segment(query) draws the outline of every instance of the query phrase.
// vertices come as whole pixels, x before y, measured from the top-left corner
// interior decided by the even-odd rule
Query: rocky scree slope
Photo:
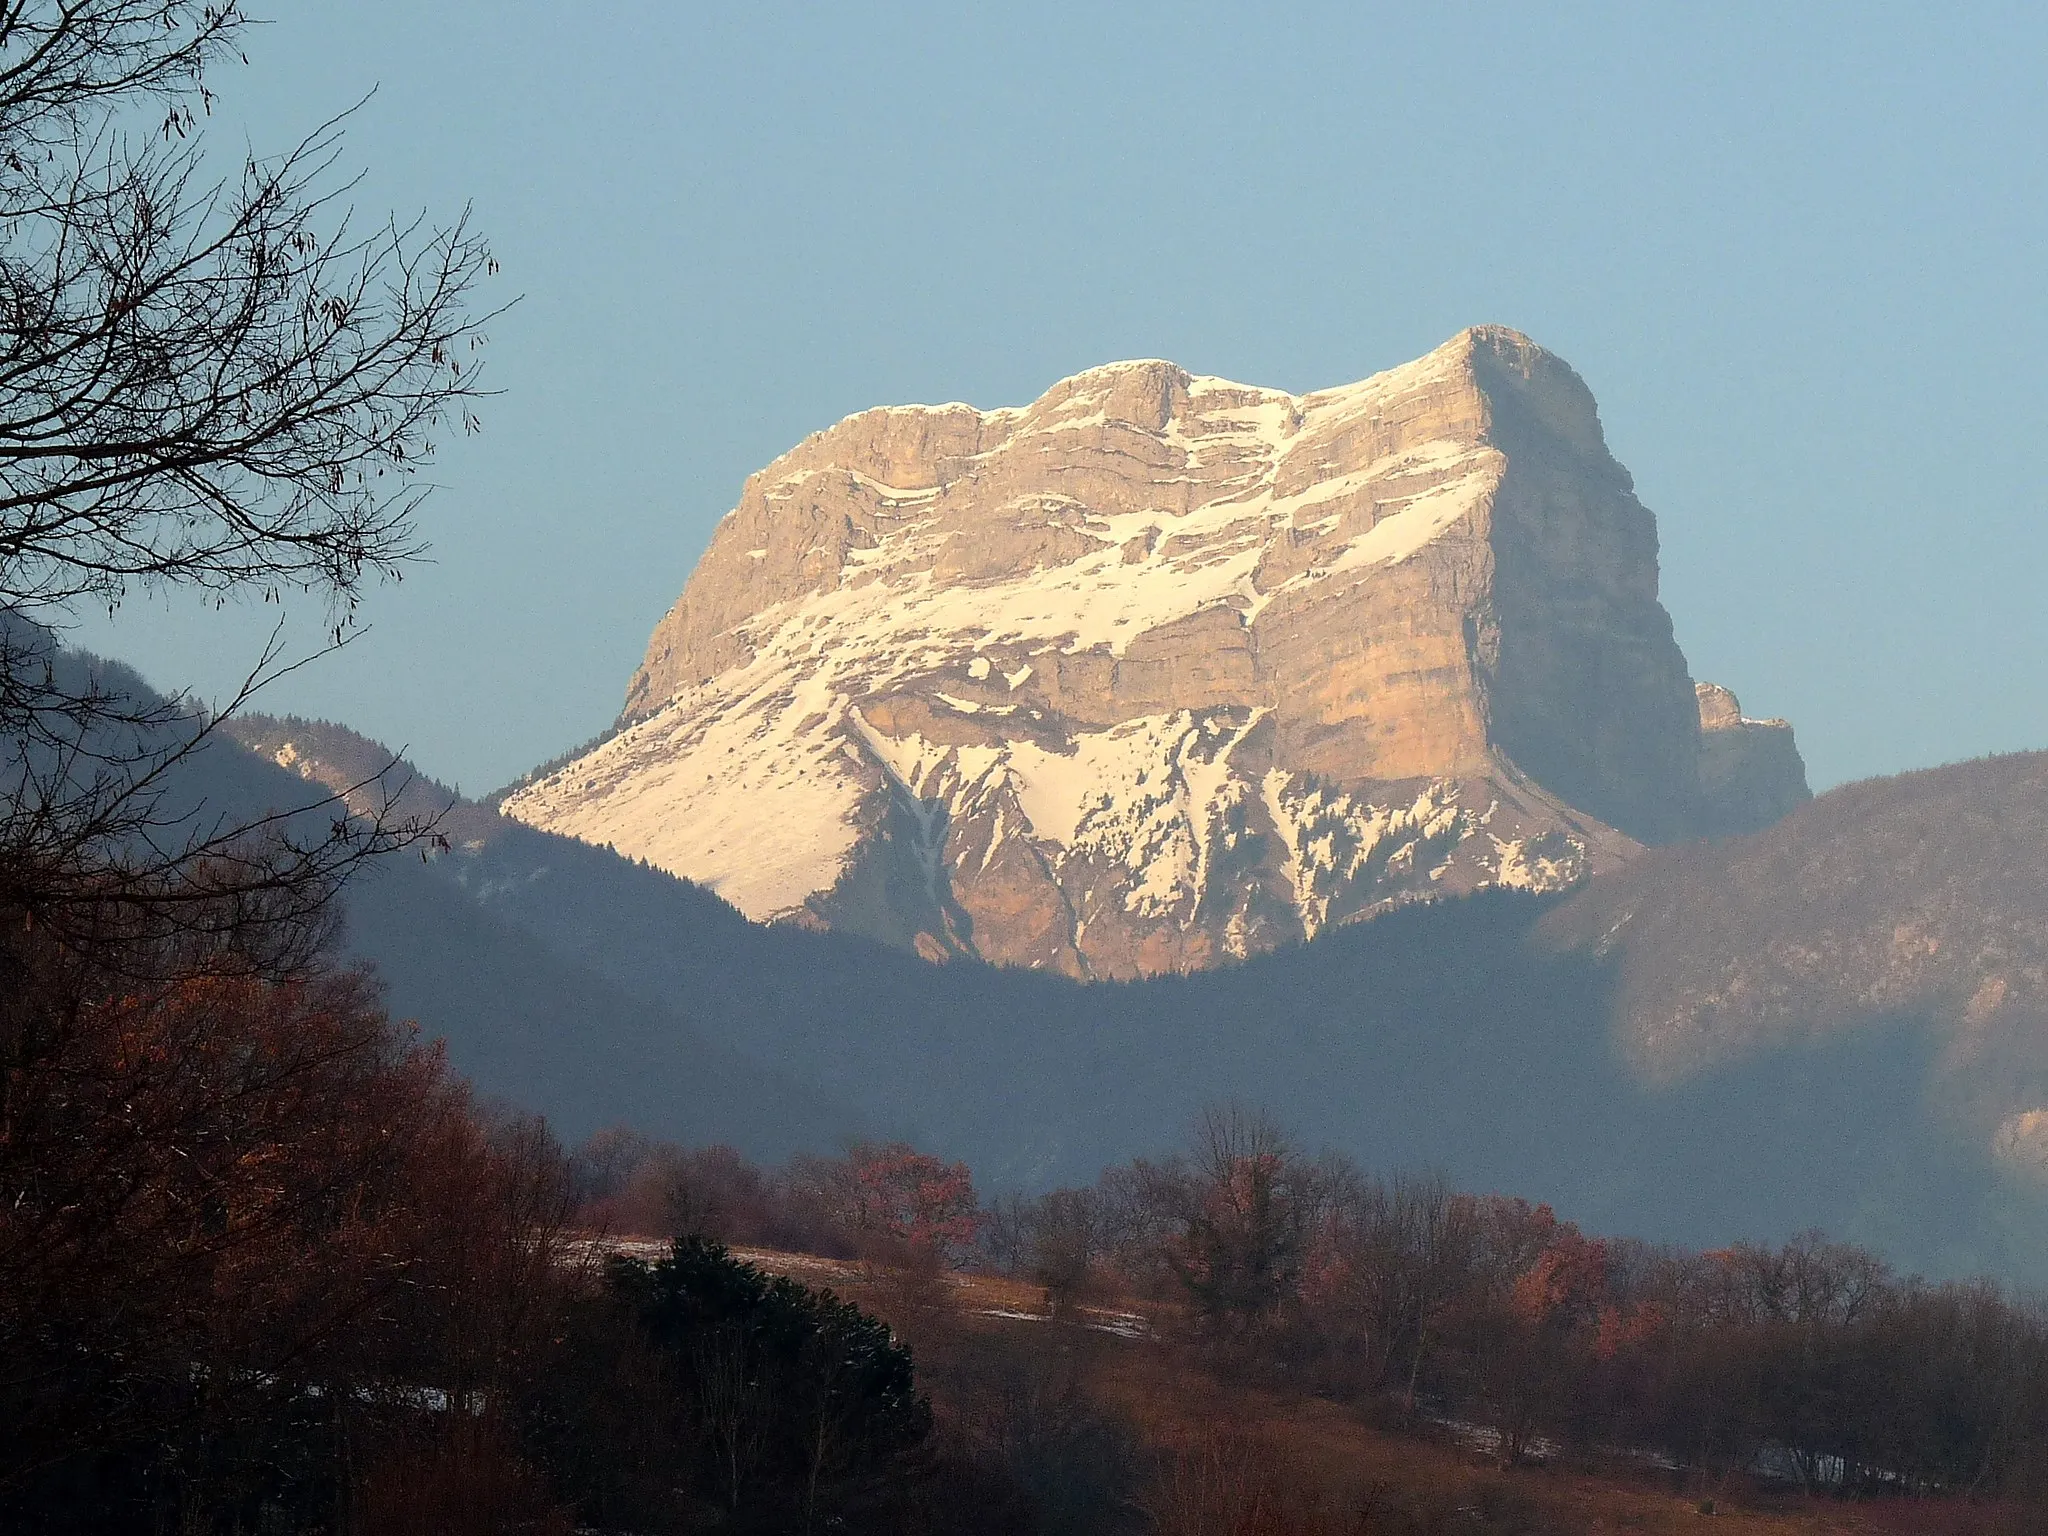
[[[600,844],[709,885],[751,917],[854,930],[940,959],[955,953],[1100,979],[1197,969],[1302,939],[1401,902],[1492,887],[1561,890],[1657,841],[1758,827],[1807,795],[1802,766],[1783,722],[1744,721],[1725,693],[1698,696],[1657,595],[1656,524],[1605,445],[1592,396],[1568,366],[1513,331],[1483,327],[1363,383],[1296,397],[1145,361],[1097,368],[1061,382],[1028,407],[984,412],[960,405],[869,410],[813,436],[748,481],[633,678],[617,735],[503,800],[507,816]]]

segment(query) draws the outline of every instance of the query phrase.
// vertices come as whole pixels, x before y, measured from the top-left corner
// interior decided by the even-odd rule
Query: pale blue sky
[[[1664,595],[1695,675],[1735,687],[1749,710],[1792,717],[1815,784],[2047,742],[2048,404],[2048,6],[849,5],[276,0],[243,68],[222,74],[215,131],[271,149],[376,85],[348,141],[371,208],[473,204],[523,305],[495,327],[485,434],[444,455],[424,524],[436,561],[369,598],[370,636],[276,688],[265,707],[344,719],[476,792],[607,725],[646,639],[746,475],[806,434],[864,406],[910,400],[1018,404],[1080,367],[1136,355],[1295,391],[1345,382],[1410,359],[1472,322],[1511,323],[1570,360],[1599,398],[1610,441],[1662,526]],[[213,697],[240,676],[273,612],[217,615],[189,601],[82,624],[76,638]]]

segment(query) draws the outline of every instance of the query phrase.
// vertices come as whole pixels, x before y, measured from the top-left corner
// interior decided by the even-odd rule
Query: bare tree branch
[[[196,760],[218,721],[288,670],[274,638],[235,699],[216,712],[164,699],[59,654],[48,629],[88,602],[115,608],[131,592],[188,588],[215,595],[310,593],[325,603],[336,643],[350,635],[364,587],[422,553],[415,523],[437,437],[476,430],[486,323],[471,301],[494,262],[468,220],[366,219],[351,204],[357,183],[340,171],[346,111],[279,156],[248,156],[234,176],[211,177],[199,128],[212,103],[206,72],[237,53],[249,20],[236,0],[5,0],[0,5],[0,792],[0,898],[40,922],[109,899],[148,901],[169,921],[186,912],[243,924],[259,909],[280,933],[310,921],[342,875],[364,856],[417,839],[428,830],[360,809],[394,793],[376,784],[248,821],[177,805],[170,788]]]

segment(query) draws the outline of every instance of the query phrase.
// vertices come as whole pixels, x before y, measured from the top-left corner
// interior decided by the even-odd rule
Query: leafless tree
[[[715,1332],[696,1346],[693,1359],[701,1433],[719,1471],[728,1510],[737,1511],[766,1436],[768,1408],[761,1385],[750,1370],[746,1342],[738,1332],[728,1329]]]
[[[164,702],[60,655],[51,631],[88,604],[114,608],[136,591],[184,589],[216,596],[313,594],[326,604],[337,643],[348,636],[366,585],[397,574],[422,548],[415,525],[437,434],[475,430],[483,324],[471,301],[494,262],[463,213],[448,224],[360,216],[342,168],[342,114],[284,152],[218,174],[201,129],[213,103],[209,73],[236,56],[249,19],[235,0],[0,0],[0,722],[9,758],[0,768],[0,861],[10,901],[38,919],[60,922],[72,904],[125,892],[165,911],[217,910],[223,886],[320,896],[357,859],[425,831],[347,816],[337,796],[325,818],[300,812],[263,825],[220,824],[168,799],[170,782],[210,733],[213,718],[183,701]],[[254,666],[245,694],[291,665],[273,647]]]
[[[1050,1308],[1056,1315],[1081,1298],[1087,1290],[1103,1245],[1101,1202],[1095,1191],[1083,1188],[1057,1189],[1040,1198],[1030,1211],[1028,1276],[1044,1288]]]
[[[1454,1193],[1440,1176],[1400,1176],[1390,1181],[1353,1174],[1337,1182],[1323,1228],[1335,1283],[1320,1301],[1329,1318],[1322,1326],[1342,1331],[1361,1381],[1371,1390],[1398,1388],[1407,1413],[1412,1415],[1425,1361],[1440,1341],[1445,1316],[1469,1282],[1477,1234],[1473,1201]]]
[[[1200,1309],[1210,1319],[1244,1325],[1291,1296],[1323,1203],[1324,1183],[1317,1168],[1296,1153],[1277,1124],[1263,1112],[1232,1104],[1208,1108],[1196,1119],[1192,1158],[1178,1190],[1182,1232],[1171,1266]]]

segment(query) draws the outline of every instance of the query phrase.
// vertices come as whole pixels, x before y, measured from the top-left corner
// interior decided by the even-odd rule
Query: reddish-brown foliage
[[[902,1143],[854,1146],[845,1163],[845,1217],[857,1233],[903,1252],[914,1261],[952,1264],[971,1251],[981,1225],[981,1213],[969,1170],[963,1162],[949,1164]]]
[[[0,991],[0,1380],[0,1494],[81,1456],[177,1459],[192,1444],[217,1461],[308,1415],[310,1404],[372,1445],[384,1429],[417,1417],[420,1404],[489,1401],[532,1359],[547,1328],[544,1297],[559,1283],[556,1238],[564,1203],[558,1156],[538,1126],[482,1123],[439,1053],[388,1021],[367,976],[315,965],[272,976],[215,955],[119,969],[49,946],[32,929],[15,931],[0,951],[10,984]],[[232,1468],[208,1475],[239,1486],[257,1474]],[[195,1486],[178,1497],[214,1498]]]

